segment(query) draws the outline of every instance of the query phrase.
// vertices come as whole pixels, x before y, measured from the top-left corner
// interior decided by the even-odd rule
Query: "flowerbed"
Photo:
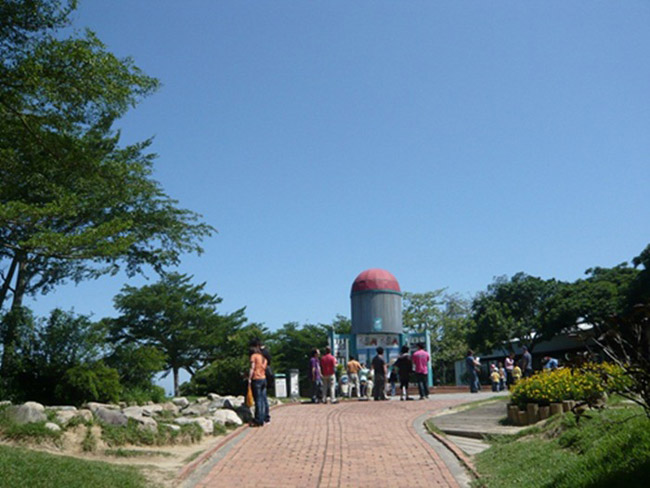
[[[520,380],[513,388],[511,394],[511,403],[523,409],[530,403],[535,403],[541,406],[548,406],[552,403],[557,403],[570,400],[591,403],[595,402],[605,394],[622,390],[631,380],[624,373],[623,368],[607,363],[597,364],[592,362],[575,369],[564,368],[553,371],[546,371],[540,372],[528,378]]]

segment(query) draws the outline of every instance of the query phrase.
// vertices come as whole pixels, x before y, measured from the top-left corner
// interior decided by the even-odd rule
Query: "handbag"
[[[252,407],[254,404],[254,399],[251,386],[249,382],[245,401],[245,403],[247,407]]]
[[[267,380],[267,385],[269,385],[273,383],[275,377],[270,365],[269,364],[266,368],[265,372],[266,382]]]

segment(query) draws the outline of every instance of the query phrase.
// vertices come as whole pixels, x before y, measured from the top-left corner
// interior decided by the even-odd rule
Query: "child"
[[[513,384],[515,384],[520,380],[522,376],[522,372],[520,367],[518,366],[520,365],[515,365],[513,368],[512,376],[513,378]]]
[[[499,390],[500,376],[499,372],[496,367],[492,364],[491,370],[490,377],[492,384],[492,391],[494,392],[498,392]]]
[[[498,369],[499,374],[500,378],[499,385],[499,391],[502,391],[506,389],[506,382],[507,376],[506,371],[502,362],[499,362]]]

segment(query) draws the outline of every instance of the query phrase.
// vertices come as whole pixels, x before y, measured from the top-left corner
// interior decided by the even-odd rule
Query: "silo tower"
[[[352,334],[402,334],[403,330],[402,319],[402,294],[398,281],[390,272],[380,269],[369,269],[359,274],[352,285],[351,294],[351,312]]]

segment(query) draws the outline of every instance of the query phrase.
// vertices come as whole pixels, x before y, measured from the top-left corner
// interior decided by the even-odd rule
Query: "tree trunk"
[[[0,310],[1,310],[9,291],[11,282],[13,278],[18,262],[18,260],[15,255],[12,260],[11,264],[4,279],[2,286],[0,289]]]
[[[178,396],[179,394],[179,368],[177,367],[173,367],[173,380],[174,396]]]
[[[18,263],[18,273],[14,290],[12,303],[10,311],[4,319],[3,335],[2,338],[3,346],[2,363],[0,367],[0,371],[3,377],[11,376],[14,368],[16,352],[15,352],[19,323],[22,319],[21,309],[27,283],[26,276],[26,264],[25,259],[21,259],[19,255],[16,255],[13,260]]]

